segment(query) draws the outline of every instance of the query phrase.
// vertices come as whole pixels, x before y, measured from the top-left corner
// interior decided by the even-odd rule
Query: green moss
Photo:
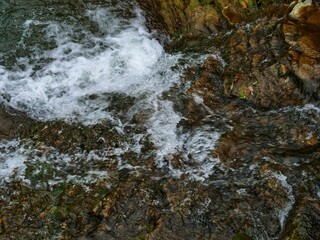
[[[146,238],[146,234],[142,234],[138,236],[137,239],[140,240],[145,240]]]
[[[257,11],[258,9],[256,1],[251,1],[251,2],[248,7],[249,11],[250,15],[251,14]]]
[[[241,87],[239,90],[239,95],[240,99],[242,99],[246,100],[247,98],[247,94],[245,90],[245,87]]]
[[[213,0],[200,0],[200,3],[205,4],[209,4],[215,1]]]
[[[236,234],[233,238],[233,240],[253,240],[252,238],[245,233],[241,231],[240,232]]]

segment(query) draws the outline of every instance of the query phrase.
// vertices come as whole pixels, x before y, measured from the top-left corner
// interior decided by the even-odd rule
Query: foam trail
[[[280,172],[281,173],[275,173],[273,174],[274,176],[281,184],[287,191],[288,197],[288,202],[284,209],[283,210],[279,212],[279,219],[281,227],[282,231],[283,230],[285,222],[285,221],[287,218],[289,213],[293,207],[293,206],[295,202],[295,198],[293,193],[292,186],[289,185],[286,179],[288,178],[285,176]]]
[[[178,138],[176,131],[176,127],[181,118],[173,109],[172,102],[168,101],[157,101],[159,102],[154,102],[154,106],[156,111],[150,120],[150,126],[148,131],[151,135],[154,143],[158,148],[157,155],[157,163],[159,167],[163,167],[163,158],[167,155],[175,153],[180,147],[181,143]]]
[[[93,151],[87,152],[83,150],[71,155],[61,153],[54,148],[43,145],[41,147],[35,148],[33,142],[22,142],[18,140],[14,140],[4,143],[0,143],[0,181],[9,181],[11,177],[18,177],[26,182],[35,184],[52,183],[57,183],[68,180],[75,180],[78,182],[90,182],[95,181],[100,178],[108,178],[108,171],[103,166],[107,164],[111,156],[115,154],[115,151],[106,149],[104,152]],[[106,162],[101,166],[97,163],[104,161]],[[38,179],[42,179],[39,183]]]

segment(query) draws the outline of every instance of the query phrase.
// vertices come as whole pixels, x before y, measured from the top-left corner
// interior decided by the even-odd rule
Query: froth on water
[[[117,131],[124,134],[123,127],[132,124],[130,120],[136,115],[147,111],[151,112],[144,121],[145,136],[149,136],[156,149],[155,160],[159,168],[165,168],[164,159],[185,150],[189,153],[182,157],[197,167],[189,167],[179,170],[169,167],[169,171],[177,176],[186,173],[202,180],[207,177],[217,160],[210,157],[210,152],[215,148],[215,143],[220,136],[215,129],[206,130],[198,129],[189,133],[179,134],[177,128],[178,123],[183,118],[179,112],[175,111],[173,102],[163,97],[163,93],[168,91],[174,86],[179,86],[182,66],[177,68],[178,62],[182,55],[165,53],[162,46],[145,26],[145,19],[141,10],[132,2],[114,3],[106,0],[104,4],[82,3],[73,10],[67,8],[63,13],[60,5],[51,5],[49,13],[46,7],[40,8],[36,12],[33,8],[29,9],[32,13],[24,14],[16,24],[16,28],[21,30],[15,46],[11,46],[4,54],[4,61],[0,62],[0,103],[24,112],[33,118],[42,121],[60,120],[87,125],[92,125],[106,121],[111,122]],[[206,59],[202,56],[196,62],[201,62]]]
[[[1,82],[0,89],[2,102],[15,108],[26,112],[34,118],[42,120],[63,119],[91,124],[103,119],[113,118],[106,109],[110,103],[103,96],[113,93],[119,93],[139,98],[142,95],[156,95],[168,89],[179,78],[170,68],[176,61],[175,57],[164,53],[163,48],[147,29],[144,24],[145,20],[138,8],[122,10],[122,12],[131,11],[130,18],[126,19],[119,14],[119,10],[125,6],[110,6],[106,8],[90,6],[84,14],[98,29],[95,33],[68,19],[63,21],[53,20],[48,21],[38,20],[36,16],[32,19],[26,19],[22,25],[23,31],[19,44],[20,50],[25,48],[28,54],[17,57],[14,66],[0,66],[0,73]],[[34,38],[39,39],[40,45]]]

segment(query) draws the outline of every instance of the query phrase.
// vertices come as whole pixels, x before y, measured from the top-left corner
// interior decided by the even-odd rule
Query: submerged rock
[[[320,203],[319,199],[311,198],[304,198],[299,201],[289,220],[288,226],[286,230],[283,234],[282,239],[289,240],[316,239],[320,239],[320,233],[318,230],[320,227]]]
[[[0,106],[0,140],[4,140],[2,139],[8,140],[17,137],[19,133],[26,131],[29,127],[31,125],[32,121],[29,117],[22,113],[18,111]]]
[[[287,1],[223,0],[140,0],[152,27],[179,38],[167,43],[167,50],[209,55],[203,62],[185,69],[181,85],[187,88],[186,92],[174,86],[160,97],[171,101],[183,120],[178,123],[176,136],[181,143],[174,154],[164,157],[163,166],[157,165],[156,147],[149,137],[147,124],[154,110],[147,108],[129,117],[125,113],[130,110],[135,99],[122,94],[109,94],[102,98],[112,103],[107,110],[114,113],[120,122],[105,121],[91,126],[61,121],[39,122],[32,121],[21,114],[15,115],[5,109],[0,109],[0,138],[7,139],[19,136],[22,142],[30,142],[24,147],[35,151],[26,151],[26,170],[23,180],[14,175],[0,182],[0,239],[18,239],[22,236],[28,239],[212,239],[319,239],[320,188],[319,163],[320,130],[319,109],[313,105],[297,108],[282,108],[319,101],[319,6],[313,1],[296,2],[289,7]],[[202,167],[206,177],[191,178]],[[97,173],[92,181],[86,181],[90,172]],[[91,94],[88,99],[98,99],[99,95]],[[171,175],[173,170],[181,174]]]

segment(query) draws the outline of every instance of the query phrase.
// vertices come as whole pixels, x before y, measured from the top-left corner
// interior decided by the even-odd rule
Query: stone
[[[233,7],[227,6],[223,8],[222,12],[223,16],[227,19],[230,24],[233,25],[241,22],[242,21],[242,17]]]
[[[26,131],[32,122],[32,120],[24,114],[18,111],[8,108],[1,106],[0,107],[0,139],[4,139],[8,140],[14,138],[14,137],[18,137],[19,133]]]
[[[319,100],[320,95],[319,91],[320,79],[320,33],[319,35],[320,27],[320,6],[313,1],[305,1],[297,4],[293,9],[289,15],[294,21],[289,20],[283,24],[283,31],[285,36],[285,40],[290,47],[288,53],[290,57],[292,69],[293,72],[301,82],[302,87],[301,91],[307,95]]]
[[[138,0],[139,4],[148,13],[147,17],[149,22],[149,27],[153,29],[157,29],[161,31],[165,30],[170,36],[178,36],[189,33],[205,35],[215,33],[221,29],[225,29],[230,25],[235,25],[256,14],[263,8],[266,6],[271,5],[270,1],[260,1],[250,0],[238,0],[234,1],[228,0],[166,0]],[[276,1],[271,1],[275,3]]]
[[[312,8],[314,0],[300,0],[294,7],[288,16],[296,20],[298,20],[302,18],[305,13],[305,11],[308,11],[310,6]]]
[[[316,239],[320,239],[320,232],[317,230],[320,229],[320,203],[319,199],[312,198],[303,198],[298,202],[296,207],[288,221],[288,223],[284,232],[281,239],[289,240]]]

